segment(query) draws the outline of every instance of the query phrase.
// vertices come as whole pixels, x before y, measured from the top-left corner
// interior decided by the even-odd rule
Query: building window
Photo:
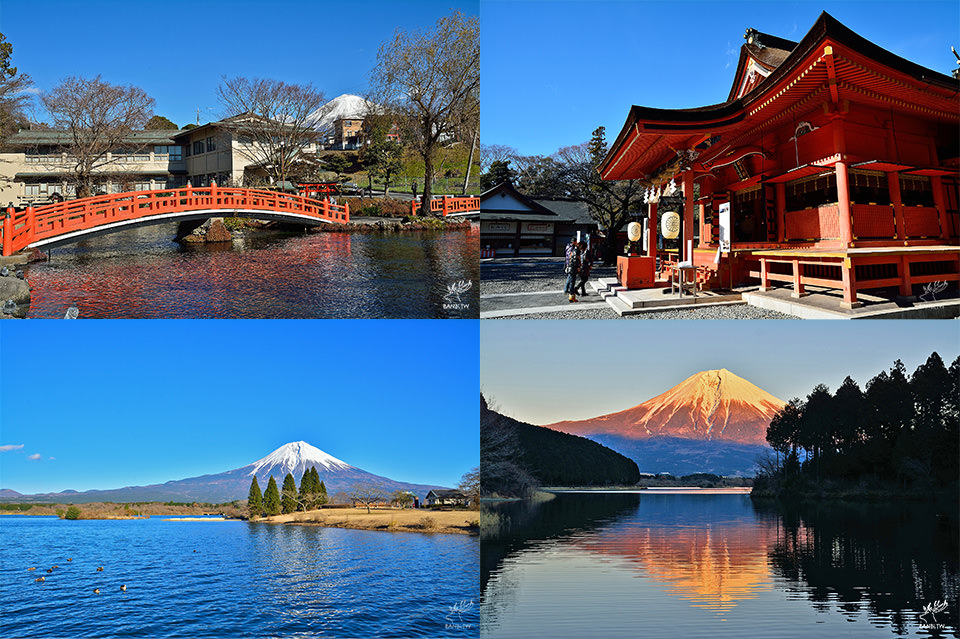
[[[785,190],[787,211],[796,211],[831,204],[837,203],[838,199],[835,172],[806,178],[787,183]]]
[[[931,207],[935,206],[930,178],[925,176],[910,176],[900,175],[901,201],[904,206],[920,206]]]
[[[184,147],[186,157],[190,157],[191,155],[191,147],[189,143]]]
[[[197,141],[193,143],[193,155],[199,155],[204,153],[204,145],[203,141]]]
[[[215,141],[213,136],[206,138],[206,151],[211,152],[216,150],[216,146]]]
[[[848,176],[850,191],[851,203],[864,204],[887,205],[891,204],[888,180],[885,173],[878,171],[850,170]]]
[[[166,145],[159,145],[154,147],[154,156],[167,155],[170,161],[178,161],[183,159],[181,147],[174,145],[164,146]]]

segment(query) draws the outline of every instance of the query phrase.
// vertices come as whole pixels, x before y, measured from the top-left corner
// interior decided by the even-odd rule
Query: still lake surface
[[[4,637],[313,637],[474,637],[478,634],[479,544],[477,536],[404,533],[246,523],[237,521],[175,522],[156,517],[146,520],[62,521],[54,517],[4,515],[0,520],[0,633]]]
[[[173,241],[177,225],[166,224],[131,229],[52,249],[51,260],[30,265],[24,270],[33,292],[28,318],[61,318],[72,304],[79,308],[81,318],[477,318],[479,305],[479,240],[474,231],[381,233],[338,233],[288,234],[257,232],[234,240],[232,245],[182,246]],[[471,282],[471,289],[461,294],[459,304],[446,298],[452,283]]]
[[[492,508],[502,518],[500,529],[484,529],[481,562],[481,636],[485,638],[674,637],[798,638],[809,637],[957,637],[958,526],[956,504],[823,504],[789,507],[751,502],[749,495],[643,494],[561,494],[548,501],[503,504]],[[930,614],[923,611],[937,601],[946,601],[947,610]]]

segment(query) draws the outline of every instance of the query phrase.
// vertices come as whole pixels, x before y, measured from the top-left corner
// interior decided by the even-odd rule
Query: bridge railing
[[[479,197],[457,197],[443,196],[438,198],[432,198],[430,201],[430,210],[434,213],[439,213],[445,216],[458,213],[479,211],[480,205],[480,201]],[[416,197],[411,204],[411,214],[415,216],[420,209],[422,200]]]
[[[349,223],[349,204],[335,205],[328,200],[317,200],[297,195],[255,189],[225,188],[212,184],[208,187],[188,187],[151,191],[138,191],[76,199],[41,207],[28,206],[23,212],[7,209],[0,232],[0,244],[3,256],[10,255],[38,241],[118,222],[193,211],[221,210],[226,214],[233,212],[243,215],[244,211],[268,211],[293,214],[327,222]]]

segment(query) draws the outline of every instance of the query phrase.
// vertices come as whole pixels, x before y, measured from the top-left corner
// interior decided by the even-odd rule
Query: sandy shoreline
[[[317,510],[262,518],[257,522],[296,525],[310,525],[368,530],[380,530],[394,532],[408,532],[458,534],[478,534],[479,513],[475,511],[456,510],[452,511],[438,511],[415,509],[372,508],[369,514],[365,508]]]

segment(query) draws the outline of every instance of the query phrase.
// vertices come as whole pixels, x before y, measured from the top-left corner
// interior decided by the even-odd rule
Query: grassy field
[[[479,530],[479,512],[464,510],[436,511],[422,509],[372,508],[368,514],[366,508],[341,508],[326,510],[318,510],[266,517],[257,521],[273,523],[312,525],[370,530],[378,530],[402,532],[420,532],[462,534],[476,534]]]

